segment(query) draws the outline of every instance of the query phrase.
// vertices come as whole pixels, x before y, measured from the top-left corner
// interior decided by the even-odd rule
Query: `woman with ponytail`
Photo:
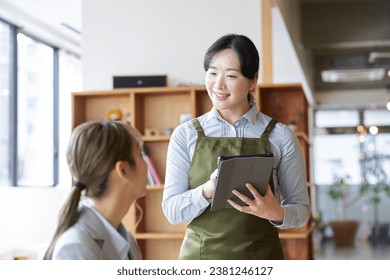
[[[43,259],[86,259],[95,260],[104,259],[108,260],[141,259],[142,257],[135,239],[125,228],[121,222],[133,202],[146,194],[146,186],[147,168],[141,153],[142,139],[138,131],[130,126],[118,122],[104,121],[89,121],[81,124],[74,129],[71,135],[66,154],[67,161],[74,183],[69,195],[60,212],[58,224],[51,242]]]

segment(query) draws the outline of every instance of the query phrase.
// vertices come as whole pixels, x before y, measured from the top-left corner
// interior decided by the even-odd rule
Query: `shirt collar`
[[[250,100],[249,102],[250,108],[248,112],[246,113],[239,119],[237,121],[242,120],[240,119],[245,118],[253,125],[254,125],[256,121],[257,115],[259,112],[259,110],[255,101],[254,100]],[[207,122],[212,119],[222,119],[218,111],[215,107],[212,107],[212,108],[209,113],[208,113],[205,121]]]
[[[259,113],[259,110],[256,103],[253,101],[254,102],[250,102],[251,109],[250,107],[249,111],[242,117],[245,117],[253,125],[255,125],[258,113]]]

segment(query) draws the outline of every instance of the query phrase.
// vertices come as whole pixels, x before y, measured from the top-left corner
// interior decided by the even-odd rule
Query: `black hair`
[[[240,65],[240,70],[243,76],[249,79],[253,79],[259,70],[259,55],[257,50],[253,42],[247,37],[243,35],[235,34],[230,34],[223,36],[213,43],[208,49],[205,55],[204,60],[204,68],[206,72],[209,69],[211,61],[214,59],[215,54],[226,49],[230,49],[234,50],[237,55]]]

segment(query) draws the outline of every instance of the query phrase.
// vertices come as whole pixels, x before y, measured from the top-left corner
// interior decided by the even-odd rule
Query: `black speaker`
[[[113,88],[122,88],[143,87],[160,87],[167,86],[167,76],[165,75],[156,75],[152,76],[114,76],[113,79]]]

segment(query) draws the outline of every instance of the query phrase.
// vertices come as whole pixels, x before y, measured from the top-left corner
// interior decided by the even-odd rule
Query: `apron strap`
[[[269,134],[272,130],[278,121],[274,119],[271,119],[271,120],[268,124],[263,133],[261,136],[262,137],[267,137],[268,139]]]
[[[205,137],[204,131],[203,130],[197,118],[195,118],[191,120],[192,123],[196,130],[198,134],[198,137]]]
[[[268,141],[269,135],[269,134],[275,126],[278,120],[272,119],[271,120],[268,124],[261,136],[260,138],[262,139],[266,139],[265,142],[265,146],[266,146],[268,151],[270,152],[269,139]],[[273,190],[273,180],[271,180],[271,185]]]

